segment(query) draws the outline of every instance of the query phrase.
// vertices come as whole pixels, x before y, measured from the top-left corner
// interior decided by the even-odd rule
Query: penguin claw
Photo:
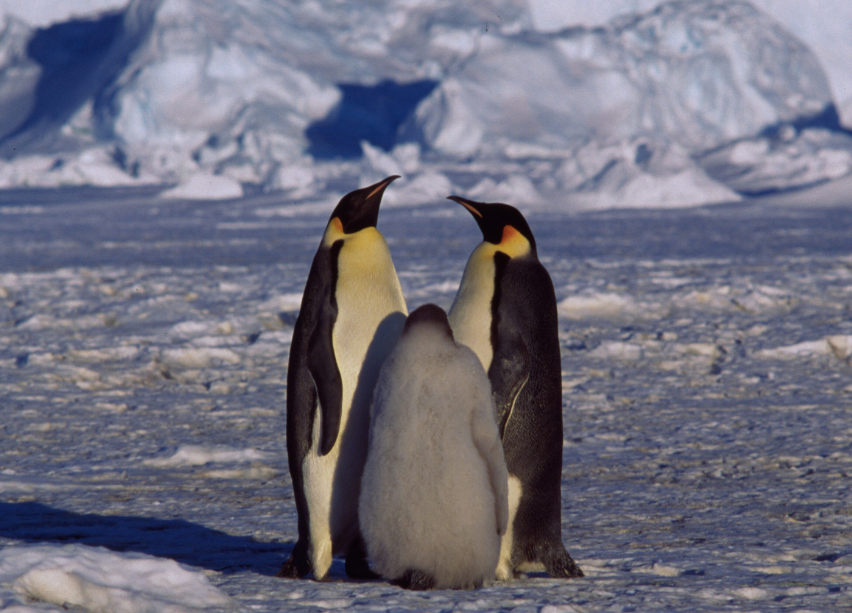
[[[304,576],[300,574],[295,563],[290,559],[283,563],[281,567],[275,576],[279,578],[298,579]]]
[[[545,569],[551,577],[558,578],[580,578],[585,576],[582,570],[566,551],[562,552],[554,558],[545,562]]]
[[[311,565],[307,557],[306,548],[301,542],[297,542],[290,556],[282,565],[280,569],[276,574],[276,577],[295,579],[303,578],[311,572]]]
[[[396,583],[404,589],[419,591],[430,590],[434,588],[435,584],[435,578],[421,571],[409,569],[403,575]]]

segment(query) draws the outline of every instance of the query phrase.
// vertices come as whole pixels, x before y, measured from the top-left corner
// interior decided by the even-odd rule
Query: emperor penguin
[[[538,259],[535,239],[526,220],[516,208],[502,203],[481,203],[454,196],[448,197],[470,211],[482,232],[483,240],[473,251],[466,265],[458,292],[449,312],[449,320],[457,341],[470,347],[477,355],[489,377],[509,475],[509,526],[502,542],[497,578],[506,581],[519,571],[545,569],[552,577],[580,577],[584,574],[565,549],[561,539],[561,487],[563,430],[562,413],[561,357],[558,337],[556,300],[551,277]]]
[[[361,477],[367,450],[370,400],[381,365],[396,343],[408,311],[388,247],[376,225],[383,191],[398,176],[391,176],[373,185],[349,193],[341,199],[331,215],[309,273],[291,343],[287,382],[287,451],[298,517],[298,539],[291,555],[277,575],[294,578],[312,573],[315,580],[326,580],[334,554],[345,553],[347,576],[361,578],[372,576],[366,562],[357,516]]]
[[[361,529],[372,567],[382,576],[410,589],[459,589],[477,587],[494,579],[501,543],[508,521],[507,472],[487,375],[475,354],[468,347],[456,344],[444,310],[429,303],[411,312],[397,345],[382,368],[376,387],[370,417],[369,449],[363,475],[359,511]]]

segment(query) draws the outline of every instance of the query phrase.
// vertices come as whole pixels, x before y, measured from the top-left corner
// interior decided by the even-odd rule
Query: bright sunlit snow
[[[203,573],[185,569],[172,560],[159,559],[135,553],[120,554],[103,549],[80,545],[8,546],[0,551],[0,602],[6,611],[51,611],[73,607],[93,613],[189,613],[216,608],[227,608],[232,602],[225,594],[210,584]],[[3,594],[2,587],[10,586],[15,595]],[[20,596],[31,604],[11,604]]]

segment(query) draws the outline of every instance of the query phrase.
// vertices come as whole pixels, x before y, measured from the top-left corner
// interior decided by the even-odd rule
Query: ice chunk
[[[135,553],[117,553],[106,549],[75,544],[67,545],[10,546],[0,550],[0,584],[12,585],[16,591],[27,598],[52,604],[62,608],[77,608],[94,613],[146,613],[153,610],[168,613],[185,613],[215,609],[230,609],[233,603],[229,597],[211,584],[201,572],[184,568],[174,561]]]
[[[271,454],[261,452],[255,449],[237,449],[226,447],[211,447],[192,445],[181,445],[171,457],[146,460],[144,464],[160,467],[174,467],[197,466],[213,463],[231,463],[252,462],[268,460],[272,457]]]
[[[570,296],[561,301],[558,305],[558,309],[561,315],[571,320],[596,319],[616,319],[631,318],[641,314],[642,308],[629,296],[608,292],[601,293],[595,292],[585,293],[585,294]]]
[[[161,359],[162,363],[168,366],[197,369],[210,367],[215,364],[237,364],[241,361],[241,357],[231,349],[219,347],[182,347],[180,348],[170,348],[162,350]]]
[[[604,341],[594,350],[590,354],[592,357],[604,359],[615,359],[629,362],[642,360],[644,353],[643,347],[637,344],[618,341]]]
[[[817,340],[809,341],[773,348],[766,348],[755,353],[758,358],[786,360],[806,357],[813,357],[827,355],[833,356],[840,360],[848,362],[852,351],[852,336],[836,335]]]

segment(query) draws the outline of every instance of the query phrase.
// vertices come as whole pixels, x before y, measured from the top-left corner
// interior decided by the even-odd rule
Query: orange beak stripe
[[[480,218],[484,217],[483,216],[480,212],[471,206],[463,202],[459,203],[471,212],[471,213]]]
[[[366,198],[368,200],[374,196],[378,192],[383,189],[387,187],[387,185],[393,181],[397,177],[394,177],[378,185]]]

